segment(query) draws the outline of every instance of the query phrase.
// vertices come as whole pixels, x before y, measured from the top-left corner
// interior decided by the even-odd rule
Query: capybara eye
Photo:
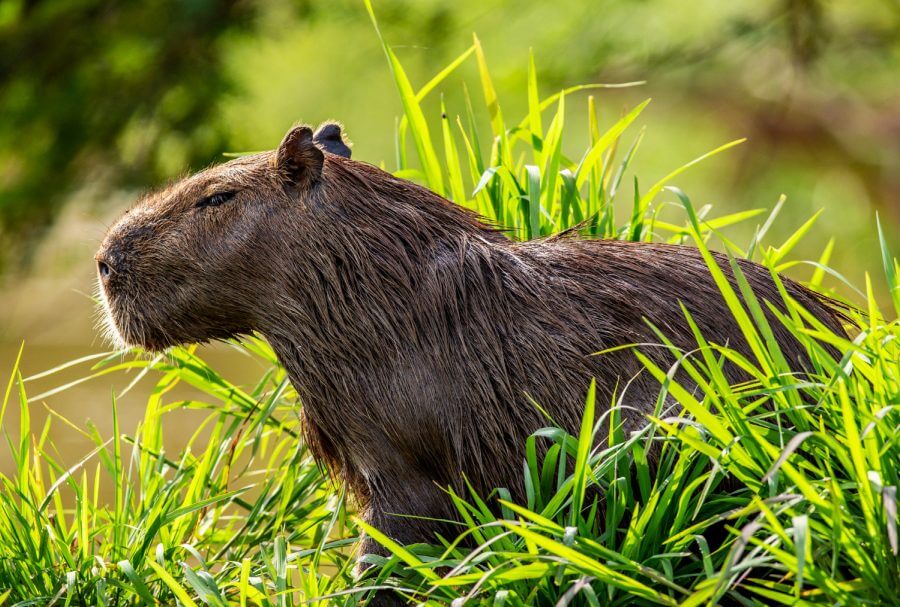
[[[199,200],[195,205],[196,208],[203,208],[207,207],[218,206],[233,199],[236,193],[234,192],[221,192],[206,197]]]

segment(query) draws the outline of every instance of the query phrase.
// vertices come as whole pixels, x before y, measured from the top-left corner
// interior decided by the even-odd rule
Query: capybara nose
[[[111,256],[105,253],[98,253],[95,257],[97,264],[98,275],[99,275],[102,281],[107,282],[115,270],[114,262],[111,260]]]
[[[102,279],[107,279],[111,273],[111,270],[108,264],[102,261],[98,261],[98,272]]]

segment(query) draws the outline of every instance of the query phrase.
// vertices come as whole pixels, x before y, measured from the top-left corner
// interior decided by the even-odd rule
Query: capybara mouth
[[[100,312],[99,324],[107,341],[119,349],[138,347],[151,352],[160,352],[180,343],[164,330],[148,320],[138,307],[146,304],[146,298],[139,296],[125,296],[111,292],[110,288],[101,282],[98,291],[102,306]]]

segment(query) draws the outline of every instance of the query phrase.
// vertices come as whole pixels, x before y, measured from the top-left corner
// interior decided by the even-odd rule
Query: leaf
[[[526,235],[526,239],[538,238],[541,234],[540,214],[541,208],[541,201],[540,197],[541,189],[541,176],[539,167],[531,165],[526,165],[527,181],[527,192],[528,214],[526,218],[526,224],[527,228]]]
[[[394,541],[377,529],[358,518],[354,518],[354,522],[369,536],[387,549],[391,553],[397,556],[410,567],[414,569],[425,578],[433,582],[439,579],[439,575],[429,568],[419,559],[403,546]]]
[[[641,208],[645,209],[661,190],[673,179],[688,169],[704,160],[738,145],[746,141],[746,137],[729,142],[694,159],[671,172],[654,184],[642,197],[640,203]]]
[[[879,238],[879,242],[883,265],[887,282],[895,309],[896,313],[900,316],[900,270],[897,259],[893,257],[888,245],[887,239],[881,224],[879,215],[876,212],[876,224]]]
[[[124,560],[117,563],[117,566],[125,575],[131,583],[133,588],[146,606],[152,607],[157,604],[143,580],[139,577],[129,561]]]
[[[185,607],[197,607],[197,605],[190,597],[185,589],[160,565],[151,559],[146,562],[156,573],[164,584],[169,588],[182,604]]]
[[[799,228],[779,247],[775,249],[773,253],[769,255],[767,260],[770,265],[775,266],[784,258],[809,231],[823,211],[819,210]]]
[[[588,463],[588,457],[593,444],[594,432],[596,393],[596,380],[592,379],[588,390],[578,439],[577,452],[573,472],[574,484],[570,525],[576,526],[583,506],[585,490],[590,474]]]
[[[590,175],[591,170],[599,158],[608,147],[613,144],[624,131],[640,114],[652,100],[647,99],[621,118],[596,141],[581,160],[576,171],[576,183],[579,188],[583,185]]]
[[[416,94],[398,58],[382,36],[372,7],[371,0],[365,0],[365,5],[381,42],[386,55],[399,92],[406,117],[412,129],[413,138],[426,179],[426,184],[433,190],[439,194],[444,195],[444,184],[439,162],[432,142],[428,125]]]

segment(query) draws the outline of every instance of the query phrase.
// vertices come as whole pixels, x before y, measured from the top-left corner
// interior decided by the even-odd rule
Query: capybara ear
[[[279,171],[286,180],[296,185],[303,186],[308,186],[317,181],[321,173],[324,161],[324,155],[314,142],[312,130],[307,126],[298,126],[293,128],[286,134],[279,147],[276,154],[276,164]]]
[[[351,150],[343,138],[341,126],[340,124],[329,122],[319,126],[314,136],[315,143],[323,150],[329,153],[347,158],[351,158]]]

